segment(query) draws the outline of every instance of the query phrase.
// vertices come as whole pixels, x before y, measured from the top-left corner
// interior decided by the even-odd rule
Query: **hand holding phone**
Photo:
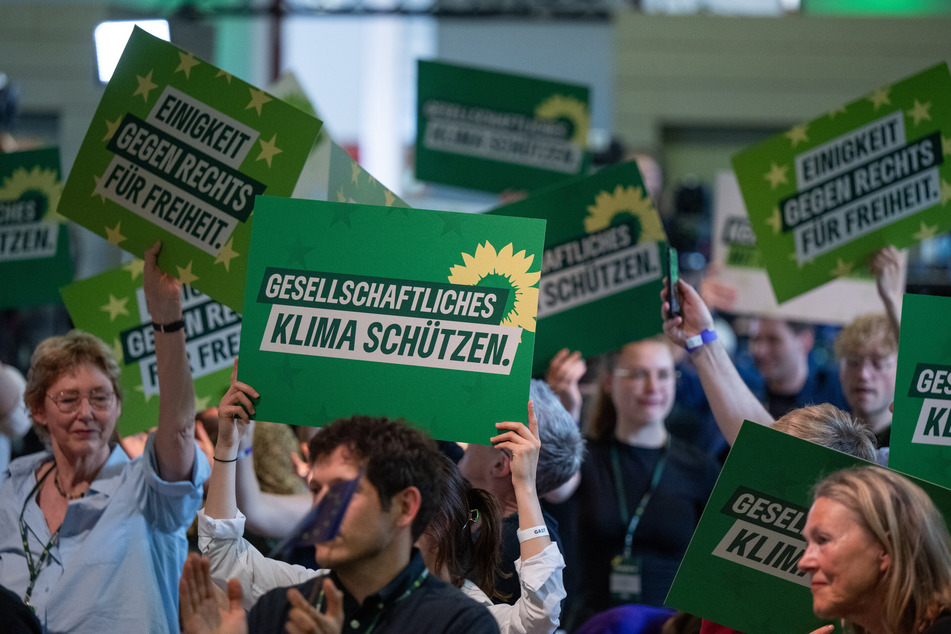
[[[682,316],[682,309],[680,301],[678,286],[679,276],[678,254],[677,250],[668,244],[666,248],[665,268],[664,272],[667,280],[667,294],[669,305],[668,318],[672,318],[676,316]]]

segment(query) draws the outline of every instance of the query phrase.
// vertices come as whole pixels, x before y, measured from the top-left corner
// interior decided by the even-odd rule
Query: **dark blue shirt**
[[[414,549],[410,562],[394,579],[378,592],[369,596],[360,605],[334,575],[330,575],[336,585],[343,593],[344,621],[342,634],[354,634],[372,632],[376,634],[413,632],[432,634],[463,632],[492,634],[499,632],[497,623],[488,610],[462,592],[428,573],[419,551]],[[283,632],[291,606],[287,598],[287,588],[278,588],[263,595],[248,614],[248,631],[252,633]],[[318,596],[325,576],[320,576],[295,587],[306,597]],[[325,600],[319,607],[323,612],[326,608]]]

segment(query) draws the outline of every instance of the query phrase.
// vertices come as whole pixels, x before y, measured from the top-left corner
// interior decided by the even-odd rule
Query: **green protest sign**
[[[777,301],[781,302],[834,279],[845,276],[861,268],[871,253],[890,244],[902,248],[951,229],[947,205],[951,197],[951,166],[944,158],[951,154],[951,79],[947,64],[940,64],[875,92],[741,152],[733,158],[733,164]]]
[[[662,332],[660,291],[663,277],[663,247],[667,240],[660,218],[646,193],[636,163],[631,161],[533,193],[527,199],[493,210],[489,214],[544,219],[548,222],[542,263],[535,350],[534,375],[543,375],[556,352],[565,346],[588,357],[611,351],[627,343]]]
[[[902,305],[900,341],[896,379],[889,462],[891,467],[932,482],[947,483],[951,481],[951,375],[951,333],[943,326],[951,306],[951,298],[925,295],[906,294]]]
[[[587,163],[586,148],[590,117],[588,87],[432,61],[419,61],[418,68],[416,179],[494,192],[533,189],[584,172]]]
[[[712,259],[718,266],[716,281],[736,289],[736,299],[728,309],[732,313],[765,316],[805,322],[843,325],[860,315],[883,310],[881,300],[876,290],[875,281],[864,262],[850,276],[837,279],[779,304],[774,298],[768,274],[762,263],[754,232],[744,205],[736,179],[732,173],[724,172],[717,175],[712,248]]]
[[[61,289],[63,301],[76,327],[99,337],[111,346],[121,368],[121,384],[124,394],[118,427],[120,434],[127,435],[153,428],[158,422],[159,391],[152,325],[143,290],[143,260],[134,259],[117,268],[72,284]],[[214,301],[192,288],[184,286],[182,299],[186,338],[186,345],[196,393],[196,411],[217,405],[229,385],[230,374],[234,359],[238,354],[241,319],[231,309]]]
[[[402,200],[365,170],[341,147],[335,143],[331,143],[330,156],[328,199],[338,202],[348,202],[378,206],[406,208],[410,206]]]
[[[57,210],[61,192],[59,151],[56,147],[5,154],[0,152],[0,280],[0,309],[54,303],[59,301],[59,287],[72,281],[73,272],[69,249],[68,230]]]
[[[356,414],[402,417],[427,429],[437,439],[487,444],[500,420],[524,420],[531,366],[544,221],[354,204],[262,197],[257,199],[247,282],[239,378],[262,394],[255,413],[259,420],[314,426]]]
[[[745,632],[768,632],[772,634],[805,634],[824,624],[813,613],[809,576],[798,570],[797,565],[807,545],[802,533],[812,500],[812,488],[819,481],[837,470],[869,463],[748,421],[743,426],[721,472],[668,595],[666,605]],[[945,518],[951,517],[951,491],[912,478],[932,499]]]
[[[164,242],[160,262],[164,270],[240,312],[247,262],[252,210],[256,194],[289,196],[320,129],[320,121],[256,88],[137,28],[133,33],[96,112],[66,184],[61,203],[61,213],[138,257],[157,240]]]

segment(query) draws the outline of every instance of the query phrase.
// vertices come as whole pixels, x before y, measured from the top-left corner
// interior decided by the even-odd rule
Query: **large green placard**
[[[951,332],[944,325],[951,310],[951,298],[946,297],[906,294],[902,306],[900,342],[897,368],[889,462],[891,467],[929,481],[944,485],[951,482],[951,373]]]
[[[546,219],[547,227],[540,288],[533,374],[543,375],[556,351],[567,347],[589,357],[616,349],[629,342],[662,333],[660,292],[667,239],[659,216],[645,190],[636,163],[632,161],[534,193],[524,200],[493,210],[489,214]]]
[[[164,242],[159,263],[165,271],[240,312],[247,262],[252,212],[255,195],[289,196],[319,132],[320,120],[137,28],[133,33],[94,116],[64,190],[60,212],[122,248],[140,257],[157,240]]]
[[[147,430],[157,424],[160,398],[151,322],[143,289],[143,260],[134,259],[117,268],[72,284],[61,289],[63,301],[76,327],[98,336],[111,346],[121,368],[120,379],[124,394],[118,427],[120,434],[127,435]],[[196,395],[196,411],[217,405],[228,388],[233,359],[238,355],[241,320],[231,309],[214,301],[197,290],[184,286],[182,300],[187,349]]]
[[[586,145],[590,119],[589,89],[584,86],[433,61],[418,61],[416,179],[493,192],[534,189],[584,172],[587,164]]]
[[[807,546],[802,533],[812,500],[812,489],[816,483],[837,470],[866,463],[856,458],[747,421],[743,426],[720,474],[667,598],[667,605],[745,632],[779,634],[805,634],[825,623],[813,615],[809,576],[798,571],[796,565]],[[951,517],[951,491],[913,478],[932,499],[945,518]]]
[[[525,419],[534,337],[540,261],[545,223],[538,220],[341,203],[263,197],[256,204],[242,331],[239,377],[262,394],[255,415],[260,420],[316,426],[355,414],[402,417],[425,428],[437,439],[487,444],[497,421]]]
[[[57,210],[61,192],[59,151],[56,147],[4,154],[0,152],[0,281],[0,309],[31,306],[59,302],[58,287],[72,281],[73,271],[70,253],[67,227]]]
[[[951,198],[951,124],[951,75],[945,62],[881,89],[741,152],[732,159],[761,255],[779,303],[829,281],[861,269],[870,254],[887,245],[905,247],[951,229],[948,203]]]

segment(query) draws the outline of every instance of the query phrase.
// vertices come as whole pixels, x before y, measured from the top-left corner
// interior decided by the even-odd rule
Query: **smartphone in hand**
[[[667,281],[667,295],[669,303],[668,317],[682,316],[682,309],[679,296],[678,285],[679,275],[678,254],[677,250],[668,244],[666,248],[665,267],[664,271]]]

